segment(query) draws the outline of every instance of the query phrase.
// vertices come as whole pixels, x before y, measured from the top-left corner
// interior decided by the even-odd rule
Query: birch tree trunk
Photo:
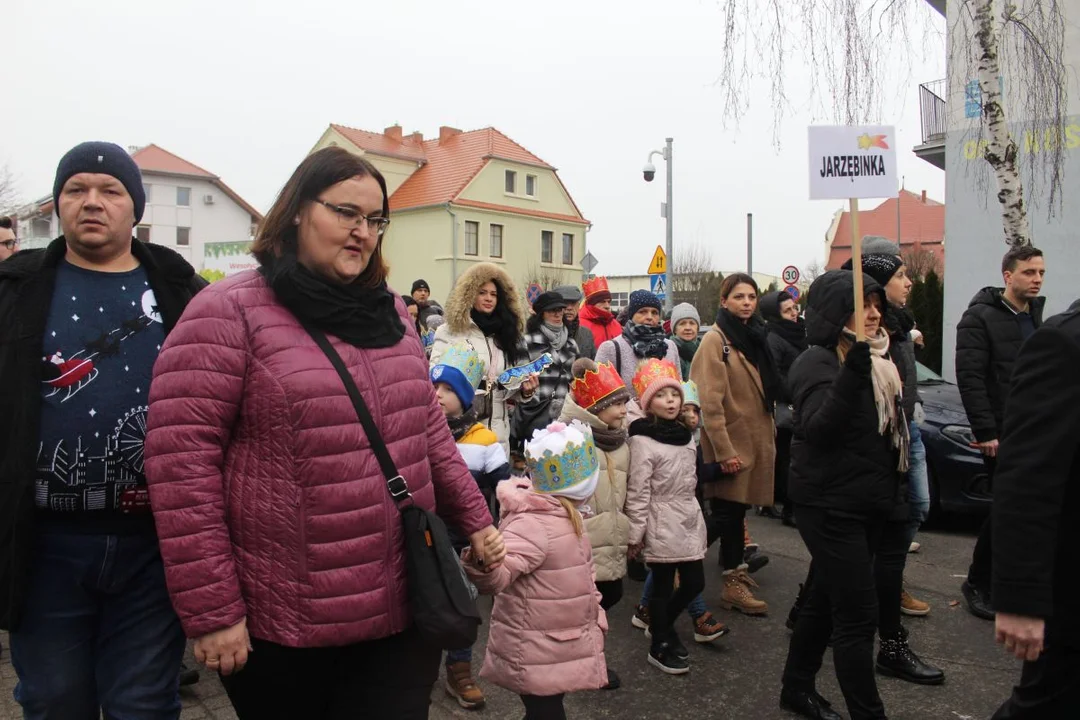
[[[1030,229],[1024,200],[1023,187],[1016,160],[1018,149],[1014,140],[1009,135],[1000,82],[1001,72],[999,58],[999,35],[995,28],[995,0],[975,0],[976,49],[978,78],[981,91],[983,123],[988,142],[984,156],[994,171],[998,186],[998,199],[1001,205],[1004,235],[1007,243],[1012,246],[1031,245]]]

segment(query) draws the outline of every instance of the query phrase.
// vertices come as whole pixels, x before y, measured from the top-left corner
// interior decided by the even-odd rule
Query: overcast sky
[[[675,138],[675,244],[708,244],[718,270],[745,268],[745,213],[755,216],[755,271],[777,273],[789,262],[801,266],[824,256],[823,235],[840,203],[808,200],[807,124],[832,120],[811,114],[800,61],[789,61],[788,88],[796,107],[783,119],[781,149],[774,147],[768,86],[755,89],[750,112],[737,127],[722,127],[722,94],[717,86],[723,30],[720,3],[715,0],[548,0],[542,4],[495,0],[356,2],[233,0],[167,2],[139,0],[4,0],[5,51],[2,74],[7,104],[0,116],[0,161],[15,171],[24,200],[50,193],[55,164],[67,149],[85,139],[106,139],[125,146],[155,143],[217,174],[253,205],[265,211],[290,173],[331,122],[377,131],[395,123],[432,137],[443,124],[468,130],[493,125],[555,167],[592,226],[587,246],[600,261],[598,274],[644,273],[654,247],[664,241],[662,161],[655,182],[645,184],[640,173],[649,150],[661,148],[667,135]],[[897,126],[898,161],[908,189],[943,200],[944,174],[910,152],[921,141],[917,84],[945,76],[944,20],[933,13],[934,40],[892,79],[884,120]]]

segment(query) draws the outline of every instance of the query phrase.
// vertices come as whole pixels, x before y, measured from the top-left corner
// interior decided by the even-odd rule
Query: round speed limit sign
[[[793,285],[799,281],[800,273],[797,267],[790,265],[785,267],[782,273],[782,280],[788,285]]]

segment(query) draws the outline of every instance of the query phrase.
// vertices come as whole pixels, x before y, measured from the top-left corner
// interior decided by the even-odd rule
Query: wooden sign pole
[[[863,321],[864,303],[863,274],[862,269],[862,239],[859,227],[859,205],[858,198],[850,198],[850,208],[852,235],[852,268],[854,276],[854,299],[855,315],[857,319],[855,332],[857,341],[866,341],[865,328]]]

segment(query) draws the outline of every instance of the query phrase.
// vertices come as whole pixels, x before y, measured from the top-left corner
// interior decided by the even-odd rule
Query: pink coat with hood
[[[167,339],[154,368],[145,451],[145,468],[171,599],[189,638],[231,627],[245,617],[252,636],[291,647],[339,646],[385,637],[410,627],[401,519],[339,375],[295,317],[278,301],[261,274],[251,270],[210,285],[194,298]],[[436,399],[421,344],[399,298],[396,306],[407,333],[394,347],[363,350],[329,336],[366,401],[397,466],[418,505],[434,510],[465,535],[492,524],[484,499],[460,455]]]
[[[483,594],[496,594],[481,677],[516,693],[543,696],[600,688],[607,684],[604,638],[608,625],[595,584],[588,535],[578,537],[564,507],[553,497],[533,492],[527,480],[513,479],[500,483],[496,492],[501,506],[501,527],[507,552],[504,563],[488,575],[466,563],[466,571]]]

